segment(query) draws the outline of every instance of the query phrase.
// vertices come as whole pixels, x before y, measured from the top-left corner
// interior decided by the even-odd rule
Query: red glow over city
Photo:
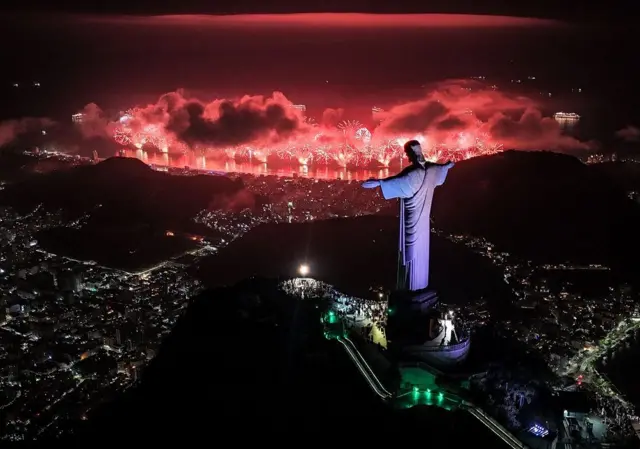
[[[354,28],[382,28],[386,27],[403,28],[465,28],[562,26],[561,22],[550,20],[516,17],[464,14],[375,14],[353,13],[301,13],[297,14],[243,14],[223,16],[199,15],[174,15],[129,17],[99,16],[85,16],[84,21],[90,22],[143,25],[208,26],[219,26],[250,27],[254,29],[262,27],[297,26],[304,27],[333,28],[337,27]]]
[[[537,103],[526,97],[509,95],[478,81],[454,80],[437,84],[416,100],[390,106],[385,109],[373,107],[366,124],[346,116],[342,108],[327,108],[317,120],[306,115],[306,107],[293,102],[280,92],[275,92],[270,96],[246,96],[235,99],[218,99],[208,102],[189,97],[180,91],[165,94],[154,104],[134,107],[124,112],[115,120],[107,120],[96,104],[86,105],[78,124],[85,137],[109,136],[128,150],[200,157],[209,161],[262,164],[308,167],[329,167],[351,169],[379,169],[402,164],[404,142],[413,139],[421,141],[425,158],[431,161],[457,161],[496,153],[508,149],[535,150],[561,150],[587,147],[588,145],[562,133],[560,125],[551,117],[544,117]]]

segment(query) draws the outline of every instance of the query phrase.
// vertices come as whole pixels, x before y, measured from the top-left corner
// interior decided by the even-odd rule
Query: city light
[[[533,424],[529,429],[529,432],[539,437],[544,437],[548,435],[549,431],[543,427],[537,424]]]
[[[305,277],[309,274],[310,270],[308,265],[306,264],[301,264],[299,267],[298,271],[301,276],[305,276]]]

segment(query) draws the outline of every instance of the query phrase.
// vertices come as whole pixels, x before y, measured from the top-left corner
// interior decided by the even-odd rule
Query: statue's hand
[[[379,186],[380,186],[380,181],[375,179],[370,179],[362,183],[362,187],[367,188],[375,188]]]

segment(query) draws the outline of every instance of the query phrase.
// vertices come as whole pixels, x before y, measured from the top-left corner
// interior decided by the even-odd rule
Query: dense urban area
[[[202,257],[211,255],[261,223],[288,223],[376,214],[391,206],[375,194],[363,194],[358,182],[291,177],[259,176],[236,173],[228,176],[241,178],[250,192],[270,198],[267,204],[240,212],[204,209],[192,219],[222,236],[214,244],[204,239],[196,247],[137,273],[101,266],[91,260],[75,260],[45,251],[37,239],[40,232],[57,227],[82,228],[88,216],[68,220],[63,214],[40,207],[24,215],[10,208],[0,209],[0,301],[5,311],[0,324],[0,409],[5,421],[1,438],[10,442],[60,434],[73,421],[86,419],[88,412],[134,384],[146,364],[151,360],[189,302],[203,288],[190,269]],[[455,306],[456,315],[472,330],[491,325],[502,334],[516,338],[541,356],[558,377],[571,379],[571,383],[553,387],[563,389],[586,388],[594,393],[612,431],[626,431],[633,409],[595,366],[607,354],[639,328],[636,292],[627,284],[611,282],[602,293],[586,294],[574,280],[577,272],[588,278],[606,276],[610,268],[594,264],[537,264],[504,252],[482,238],[447,234],[436,229],[437,234],[491,260],[502,272],[517,301],[513,305],[525,313],[522,318],[493,322],[485,300]],[[34,158],[63,160],[74,165],[95,163],[87,159],[43,153],[28,153]],[[170,170],[174,175],[189,176],[202,172],[186,168]],[[587,163],[600,161],[591,156]]]

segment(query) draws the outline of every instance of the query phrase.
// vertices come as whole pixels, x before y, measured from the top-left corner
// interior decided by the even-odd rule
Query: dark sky
[[[106,1],[70,0],[59,2],[48,0],[3,0],[0,5],[0,10],[23,11],[27,12],[52,11],[128,14],[178,14],[182,13],[199,14],[278,13],[313,12],[359,12],[382,13],[450,13],[503,15],[550,18],[574,21],[591,21],[608,22],[631,21],[635,16],[633,2],[594,0],[433,0],[426,1],[408,0],[253,0],[110,0]]]

